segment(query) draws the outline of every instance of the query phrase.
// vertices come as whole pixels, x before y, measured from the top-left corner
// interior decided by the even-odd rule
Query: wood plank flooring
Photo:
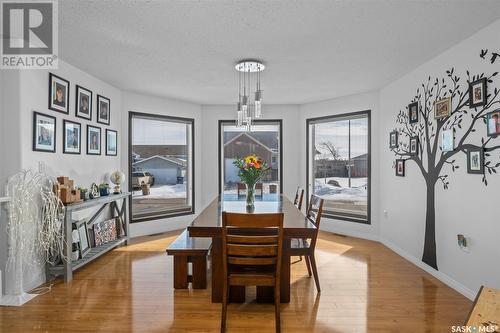
[[[292,265],[291,303],[282,305],[282,332],[451,332],[451,325],[463,325],[472,305],[470,301],[379,243],[321,232],[317,247],[317,261],[322,290],[320,295],[316,293],[313,279],[308,277],[305,261]],[[172,257],[164,253],[167,246],[180,232],[136,239],[130,245],[115,250],[76,272],[73,280],[68,286],[57,280],[50,293],[38,297],[21,308],[0,307],[0,332],[219,332],[221,304],[211,304],[210,290],[173,290]],[[274,309],[272,305],[254,303],[255,291],[249,288],[246,304],[231,304],[228,309],[228,332],[274,332]]]

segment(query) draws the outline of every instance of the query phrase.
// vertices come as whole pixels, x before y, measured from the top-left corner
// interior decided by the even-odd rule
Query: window
[[[219,192],[224,196],[225,200],[237,200],[242,196],[246,195],[245,186],[240,182],[237,168],[232,164],[237,157],[244,157],[251,154],[255,154],[267,162],[270,168],[261,183],[256,186],[256,200],[265,200],[282,192],[282,162],[281,155],[282,139],[281,135],[282,129],[282,120],[253,120],[252,129],[248,132],[241,128],[235,127],[235,121],[219,121]]]
[[[131,215],[131,221],[135,222],[194,213],[194,179],[193,175],[194,165],[194,119],[172,117],[130,112],[129,117],[129,168],[130,172],[129,187],[132,192]]]
[[[343,115],[310,119],[307,120],[307,174],[308,192],[319,196],[325,200],[323,211],[324,216],[336,219],[366,223],[370,223],[370,110]]]

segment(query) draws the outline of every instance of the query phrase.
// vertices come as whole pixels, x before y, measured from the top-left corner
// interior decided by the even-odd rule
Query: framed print
[[[87,154],[90,155],[101,155],[101,128],[92,126],[91,125],[87,125]]]
[[[390,132],[390,143],[389,147],[392,148],[397,148],[398,146],[398,132],[396,131],[392,131],[394,132]]]
[[[417,137],[411,137],[410,140],[410,154],[415,156],[419,154],[419,138]]]
[[[408,115],[409,123],[412,124],[418,123],[418,102],[415,102],[408,105]]]
[[[97,95],[97,122],[109,125],[110,123],[110,100],[107,98],[100,95]]]
[[[49,109],[55,111],[61,112],[69,115],[69,94],[70,82],[62,78],[51,73],[49,73]]]
[[[401,159],[397,159],[399,160],[396,160],[396,176],[403,177],[405,176],[405,160]]]
[[[75,112],[76,117],[85,119],[90,120],[92,119],[92,92],[86,88],[76,85]]]
[[[78,246],[80,253],[80,258],[83,258],[90,250],[91,249],[89,240],[89,236],[87,227],[86,222],[87,221],[83,220],[75,223],[76,224],[76,228],[79,237]]]
[[[469,106],[472,107],[477,107],[482,106],[487,104],[487,80],[486,78],[482,78],[480,79],[475,81],[469,84]]]
[[[439,119],[449,117],[451,114],[452,104],[451,99],[452,98],[448,97],[439,100],[435,102],[434,109],[435,119]]]
[[[80,123],[64,120],[63,123],[63,153],[68,154],[81,154],[81,125]]]
[[[56,119],[55,117],[36,112],[34,112],[33,119],[33,151],[48,152],[56,152]]]
[[[443,152],[449,152],[454,150],[455,149],[454,144],[455,146],[455,132],[452,128],[447,130],[443,130],[441,133],[441,148]]]
[[[487,135],[495,137],[499,135],[500,133],[500,109],[498,109],[486,115],[487,127]]]
[[[117,131],[113,130],[106,129],[106,155],[109,156],[117,156]]]
[[[467,152],[467,172],[470,174],[484,174],[484,156],[483,149],[481,148],[470,148]]]
[[[94,238],[95,246],[99,246],[117,239],[117,234],[116,221],[117,220],[113,219],[108,220],[94,223],[93,228],[94,234]]]

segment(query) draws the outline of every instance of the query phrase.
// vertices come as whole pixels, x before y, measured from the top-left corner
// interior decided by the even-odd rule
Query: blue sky
[[[188,125],[184,123],[178,123],[155,120],[147,119],[135,118],[133,125],[133,145],[186,145],[187,137],[186,133]]]

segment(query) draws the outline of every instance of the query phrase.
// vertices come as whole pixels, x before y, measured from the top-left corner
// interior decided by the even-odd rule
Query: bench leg
[[[174,289],[187,289],[188,287],[188,260],[187,256],[184,256],[174,255]]]
[[[192,266],[192,285],[193,289],[206,289],[207,285],[207,261],[206,256],[191,256]]]

